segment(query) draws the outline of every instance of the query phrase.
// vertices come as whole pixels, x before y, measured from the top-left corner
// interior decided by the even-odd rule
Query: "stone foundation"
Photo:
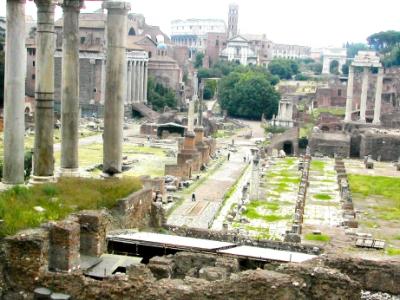
[[[346,158],[350,156],[350,137],[348,134],[340,133],[316,133],[314,132],[311,137],[309,144],[312,156],[318,153],[330,157],[334,157],[335,154],[341,157]]]

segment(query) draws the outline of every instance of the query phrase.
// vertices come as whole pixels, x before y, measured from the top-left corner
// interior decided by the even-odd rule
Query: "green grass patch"
[[[372,207],[377,213],[378,217],[384,220],[400,220],[400,177],[369,176],[367,175],[354,175],[352,174],[348,176],[351,190],[354,194],[358,194],[365,197],[370,196],[382,196],[383,198],[378,205]]]
[[[316,171],[323,172],[326,164],[324,161],[318,160],[312,160],[311,162],[310,169],[314,171]]]
[[[250,219],[259,219],[263,220],[267,222],[275,222],[277,221],[290,219],[293,216],[289,215],[270,214],[264,215],[262,214],[257,211],[258,208],[264,208],[270,210],[274,212],[278,210],[280,206],[280,202],[270,202],[255,200],[257,201],[252,201],[247,207],[245,212],[244,213],[245,216]]]
[[[331,200],[332,198],[333,197],[327,194],[316,194],[313,196],[315,199],[322,200]]]
[[[52,220],[59,220],[64,218],[70,213],[82,210],[89,209],[110,208],[114,207],[118,200],[141,188],[141,181],[137,178],[127,177],[122,179],[99,180],[95,179],[73,178],[62,178],[56,183],[52,184],[36,185],[29,188],[21,186],[16,186],[0,194],[0,219],[5,220],[0,229],[0,236],[3,236],[15,234],[18,230],[39,226],[41,223]],[[43,212],[37,212],[33,207],[39,206],[45,209]]]
[[[400,256],[400,250],[399,248],[395,248],[389,247],[386,250],[386,254],[390,256]]]
[[[305,240],[312,241],[328,242],[332,239],[327,235],[325,235],[323,234],[317,235],[310,233],[311,234],[307,234],[304,236]]]
[[[341,107],[324,107],[322,108],[317,108],[313,110],[313,114],[314,118],[318,118],[321,113],[328,113],[335,116],[344,116],[345,114],[345,108]]]

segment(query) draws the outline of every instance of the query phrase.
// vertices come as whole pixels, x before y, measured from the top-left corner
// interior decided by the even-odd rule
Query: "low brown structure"
[[[319,154],[332,157],[336,155],[343,157],[350,157],[350,135],[343,133],[337,132],[333,133],[323,132],[313,132],[309,144],[312,155]]]

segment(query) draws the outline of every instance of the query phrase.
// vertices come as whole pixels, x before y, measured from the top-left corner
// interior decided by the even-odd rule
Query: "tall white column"
[[[366,111],[367,105],[368,85],[368,81],[369,69],[368,67],[364,67],[363,73],[362,86],[361,96],[360,111],[360,122],[366,122]]]
[[[105,85],[106,79],[105,81],[106,73],[106,61],[105,57],[102,61],[101,70],[101,94],[100,103],[104,105],[105,101]]]
[[[63,26],[62,77],[61,112],[61,175],[66,176],[76,176],[78,171],[79,164],[78,159],[79,133],[79,13],[83,3],[83,0],[64,0],[62,5],[63,9]]]
[[[5,56],[4,108],[4,153],[3,182],[6,184],[19,184],[24,183],[24,135],[25,129],[24,116],[25,94],[26,59],[25,36],[25,1],[15,0],[7,0],[7,10]]]
[[[346,122],[350,122],[353,120],[351,119],[352,113],[352,108],[353,92],[354,72],[354,67],[350,65],[349,68],[348,80],[347,85],[347,90],[346,109],[345,117],[344,121]]]
[[[383,78],[384,70],[381,66],[378,71],[376,87],[375,104],[374,111],[374,115],[373,124],[379,125],[381,123],[380,119],[381,111],[381,98],[382,92]]]
[[[54,17],[55,3],[51,0],[35,0],[37,7],[37,30],[36,37],[37,41],[36,62],[36,74],[35,97],[36,106],[35,109],[35,135],[33,175],[33,181],[46,181],[53,180],[54,172],[54,149],[53,147],[54,141],[53,137],[54,133],[54,62],[55,44]]]
[[[131,83],[132,65],[132,61],[128,61],[127,72],[127,91],[126,104],[131,104]]]
[[[140,103],[142,103],[144,98],[144,61],[141,61],[140,64],[140,69],[139,67],[140,75],[139,73],[140,78],[139,85],[139,99],[138,99]]]
[[[136,62],[134,59],[131,63],[131,79],[130,77],[131,83],[131,103],[134,103],[135,101],[135,87],[136,77],[135,73],[136,67]]]
[[[136,61],[135,74],[135,99],[134,99],[137,104],[139,101],[139,94],[140,76],[140,61]]]
[[[103,8],[107,9],[107,60],[105,110],[104,125],[103,168],[103,172],[111,176],[122,171],[122,153],[123,131],[124,102],[126,94],[126,51],[127,29],[127,14],[130,9],[130,4],[127,2],[107,1],[103,3]]]
[[[148,80],[148,62],[149,61],[145,62],[144,77],[144,100],[143,98],[144,103],[147,103],[147,96]]]

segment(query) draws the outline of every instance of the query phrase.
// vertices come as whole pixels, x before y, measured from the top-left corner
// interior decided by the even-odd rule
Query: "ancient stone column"
[[[348,81],[347,86],[347,90],[346,109],[345,117],[344,121],[346,122],[350,122],[352,121],[351,117],[352,113],[352,107],[353,91],[354,71],[354,67],[350,65],[349,68]]]
[[[37,7],[37,25],[36,42],[37,46],[36,55],[36,74],[35,97],[36,102],[35,113],[35,139],[34,152],[33,181],[43,181],[52,180],[54,173],[53,140],[54,118],[54,61],[55,43],[54,20],[54,13],[55,5],[52,0],[35,0]]]
[[[366,114],[367,102],[368,86],[368,82],[369,68],[368,67],[364,67],[363,73],[362,86],[361,96],[360,111],[360,122],[366,122]]]
[[[79,166],[78,157],[79,135],[79,13],[83,3],[83,0],[64,0],[62,5],[63,11],[63,18],[62,71],[61,115],[61,176],[74,176],[78,175]]]
[[[105,115],[104,126],[103,166],[103,172],[109,175],[113,175],[121,172],[122,162],[123,123],[124,107],[124,96],[126,92],[126,51],[127,29],[127,14],[130,9],[130,5],[128,2],[110,1],[103,2],[103,8],[107,9],[107,58],[106,81]]]
[[[132,65],[132,61],[128,61],[127,74],[127,93],[126,104],[131,104],[131,83]]]
[[[139,99],[139,94],[140,76],[140,61],[136,61],[135,72],[135,102],[140,102]]]
[[[7,13],[5,55],[4,107],[4,155],[3,178],[3,183],[8,184],[19,184],[24,183],[24,133],[25,129],[24,118],[25,92],[26,56],[25,39],[25,0],[7,0]]]
[[[147,96],[148,80],[148,62],[149,61],[145,62],[144,73],[144,93],[143,102],[146,103],[147,103]]]
[[[136,77],[135,73],[136,67],[136,62],[134,59],[131,63],[131,96],[131,102],[134,103],[135,103],[135,87]]]
[[[139,102],[143,102],[144,98],[144,61],[141,61],[139,67],[140,65],[139,72],[140,79],[139,84]]]
[[[380,119],[381,111],[381,100],[382,92],[383,78],[384,70],[381,66],[381,68],[379,68],[377,78],[376,91],[375,100],[374,115],[373,124],[379,125],[381,123]]]

